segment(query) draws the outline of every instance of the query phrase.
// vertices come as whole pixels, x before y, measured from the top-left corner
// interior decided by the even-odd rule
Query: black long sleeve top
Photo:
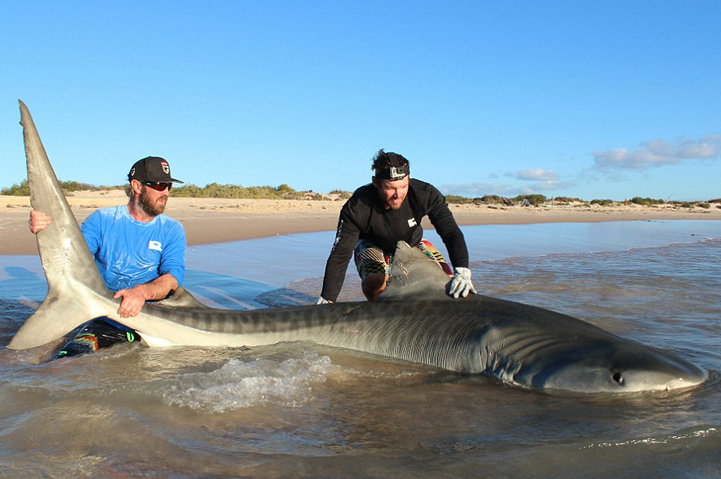
[[[391,256],[395,251],[397,242],[402,240],[412,246],[416,246],[421,242],[423,235],[421,220],[427,216],[446,246],[453,267],[468,267],[468,252],[464,237],[453,216],[443,195],[431,184],[415,179],[410,179],[409,190],[405,200],[398,210],[385,209],[379,198],[378,190],[371,183],[357,189],[341,210],[335,241],[326,265],[321,297],[334,302],[340,293],[345,277],[346,270],[356,244],[359,239],[369,240]]]

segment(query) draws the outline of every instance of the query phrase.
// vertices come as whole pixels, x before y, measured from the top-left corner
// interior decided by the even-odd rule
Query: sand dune
[[[334,230],[344,201],[220,199],[176,198],[170,197],[166,213],[184,224],[189,245],[195,245],[288,234],[329,230]],[[655,220],[721,220],[721,205],[714,204],[708,209],[699,207],[685,208],[672,205],[652,206],[624,205],[614,206],[580,205],[549,205],[538,207],[471,205],[451,205],[451,209],[459,225],[510,224]],[[36,243],[27,226],[30,203],[28,197],[0,196],[0,255],[37,254]],[[78,221],[84,220],[94,209],[126,203],[127,199],[122,190],[76,192],[67,198]]]

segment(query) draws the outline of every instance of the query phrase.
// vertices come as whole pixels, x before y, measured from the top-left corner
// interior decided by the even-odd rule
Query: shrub
[[[336,189],[331,191],[329,194],[332,195],[338,195],[340,199],[344,199],[344,200],[348,199],[352,196],[352,192],[347,191],[343,190]]]
[[[542,204],[546,202],[546,198],[544,195],[536,194],[529,195],[520,195],[513,198],[513,202],[522,203],[526,199],[532,206],[536,206]]]
[[[483,197],[477,198],[474,199],[474,203],[481,204],[503,204],[503,198],[497,195],[484,195]]]
[[[240,199],[287,199],[320,200],[324,199],[324,195],[310,191],[302,192],[297,191],[286,184],[282,184],[277,187],[265,186],[257,186],[245,187],[238,185],[211,183],[203,187],[192,184],[189,184],[173,189],[173,196],[180,197],[211,198]]]
[[[579,198],[564,197],[562,196],[560,197],[556,197],[552,200],[556,203],[562,204],[581,203],[585,203],[587,202]]]
[[[60,186],[65,195],[76,191],[86,191],[84,190],[97,191],[101,189],[99,187],[85,183],[81,183],[74,181],[60,181]],[[0,190],[0,194],[11,196],[30,196],[29,185],[27,178],[20,183],[12,185],[11,187]]]
[[[630,201],[635,204],[647,206],[649,205],[653,205],[664,204],[664,200],[660,200],[649,198],[634,197]]]
[[[473,202],[474,201],[470,198],[465,197],[457,195],[446,195],[446,201],[450,204],[469,204]]]
[[[29,196],[29,189],[28,180],[26,179],[19,184],[15,184],[8,188],[4,188],[0,190],[0,194],[4,195],[13,196]]]
[[[79,191],[97,191],[101,189],[97,186],[84,183],[80,183],[75,181],[71,181],[65,182],[61,181],[60,184],[61,188],[65,193]]]

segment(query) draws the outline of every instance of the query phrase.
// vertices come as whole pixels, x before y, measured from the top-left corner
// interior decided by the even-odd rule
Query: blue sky
[[[48,1],[28,0],[0,4],[0,160],[3,166],[1,188],[21,182],[26,176],[17,98],[27,103],[59,178],[101,185],[122,184],[133,161],[152,154],[169,159],[176,178],[201,186],[213,182],[248,186],[289,184],[292,188],[326,193],[334,189],[352,190],[371,180],[370,159],[379,148],[400,153],[410,159],[412,176],[435,184],[444,193],[474,197],[489,194],[512,196],[524,193],[619,200],[639,196],[677,200],[721,198],[721,1],[592,1],[535,0],[417,1]]]

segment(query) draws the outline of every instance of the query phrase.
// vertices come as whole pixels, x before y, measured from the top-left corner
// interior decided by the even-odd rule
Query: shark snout
[[[545,375],[542,385],[545,389],[560,390],[582,393],[633,393],[647,391],[668,391],[692,388],[705,382],[709,378],[706,370],[665,351],[648,349],[642,353],[638,349],[633,352],[617,351],[609,357],[591,354],[576,360],[557,361],[551,371],[545,370],[546,374],[539,375],[539,379]]]
[[[626,371],[622,375],[624,384],[619,386],[629,392],[646,391],[667,391],[685,389],[697,386],[704,383],[708,378],[708,371],[689,363],[681,365],[677,364],[671,365],[658,369],[639,369],[633,368]]]

